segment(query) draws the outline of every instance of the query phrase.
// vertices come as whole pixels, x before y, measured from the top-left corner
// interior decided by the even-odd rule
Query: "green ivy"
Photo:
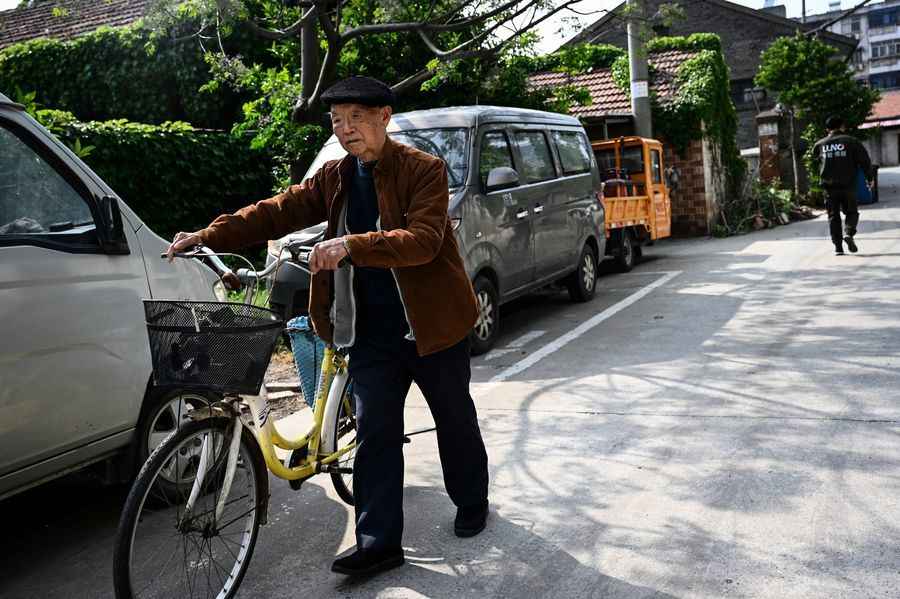
[[[212,79],[202,51],[194,40],[179,43],[151,39],[151,33],[137,26],[115,29],[104,27],[69,41],[42,38],[12,45],[0,51],[0,90],[10,96],[16,88],[37,93],[35,100],[39,105],[70,111],[83,121],[104,120],[119,118],[148,123],[159,123],[169,120],[184,120],[203,128],[229,128],[239,113],[244,98],[225,86],[205,92],[198,91]]]
[[[697,33],[687,36],[665,37],[652,38],[644,45],[647,52],[679,51],[700,52],[698,51],[708,50],[716,52],[722,52],[721,40],[717,34],[711,33]]]
[[[703,33],[684,37],[664,37],[651,39],[646,46],[649,53],[658,53],[668,51],[687,51],[697,53],[679,66],[675,76],[675,96],[662,102],[655,93],[651,93],[651,107],[654,131],[680,154],[684,153],[691,141],[707,137],[719,146],[729,194],[737,193],[746,171],[746,165],[736,145],[737,114],[731,98],[729,72],[723,56],[719,37],[714,34]],[[616,59],[611,68],[613,79],[620,88],[630,95],[630,68],[627,55]],[[654,73],[651,56],[651,79]]]
[[[269,170],[268,159],[263,152],[249,148],[247,141],[223,132],[200,131],[183,122],[166,122],[159,125],[139,124],[122,119],[102,122],[80,122],[70,113],[54,110],[39,110],[36,114],[39,121],[68,146],[81,154],[82,159],[115,190],[150,228],[163,237],[170,238],[179,230],[193,230],[205,226],[216,216],[269,196],[274,183]]]

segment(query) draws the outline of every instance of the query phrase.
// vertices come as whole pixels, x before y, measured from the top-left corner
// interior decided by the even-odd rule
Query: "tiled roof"
[[[42,37],[48,37],[66,40],[95,30],[104,25],[114,27],[125,26],[133,23],[143,16],[150,0],[72,0],[46,1],[36,2],[31,8],[19,8],[0,12],[0,49],[15,43]]]
[[[631,106],[629,97],[613,80],[610,69],[599,69],[591,72],[577,75],[555,72],[544,72],[535,74],[529,78],[530,85],[535,89],[565,85],[588,88],[593,103],[586,106],[576,105],[569,108],[569,113],[574,117],[584,118],[631,115]],[[674,80],[678,67],[687,60],[696,55],[696,52],[676,51],[667,51],[650,54],[648,61],[653,67],[650,87],[663,105],[672,99],[676,90]]]
[[[890,119],[900,117],[900,89],[893,91],[883,91],[880,99],[875,105],[866,122]]]

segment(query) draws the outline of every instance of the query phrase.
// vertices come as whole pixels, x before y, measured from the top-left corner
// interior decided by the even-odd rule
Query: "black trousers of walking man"
[[[845,213],[845,234],[850,237],[855,236],[859,219],[859,214],[856,193],[854,189],[825,189],[826,208],[828,213],[831,239],[836,246],[842,244],[843,239],[841,217],[841,212]]]
[[[367,550],[400,549],[403,529],[403,410],[406,396],[413,381],[419,386],[430,408],[437,430],[437,438],[445,485],[450,498],[457,507],[482,505],[487,502],[488,478],[487,457],[477,420],[474,403],[469,392],[470,372],[470,356],[468,339],[440,352],[422,357],[418,356],[414,342],[395,338],[383,338],[362,332],[350,352],[350,365],[357,420],[357,451],[354,464],[353,490],[355,503],[357,548]]]

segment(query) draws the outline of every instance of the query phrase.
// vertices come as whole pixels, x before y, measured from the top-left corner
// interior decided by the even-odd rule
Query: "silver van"
[[[203,402],[205,397],[155,389],[150,384],[151,366],[142,299],[156,297],[213,300],[220,284],[212,271],[195,261],[181,260],[169,265],[159,258],[168,243],[153,233],[94,172],[23,110],[0,93],[0,499],[64,473],[101,461],[127,467],[143,461],[150,449],[176,427],[187,405]]]
[[[388,129],[391,138],[440,157],[447,163],[450,199],[449,213],[480,304],[481,316],[472,334],[473,354],[487,353],[497,339],[501,304],[552,283],[562,283],[575,301],[588,301],[595,293],[598,261],[605,255],[604,211],[600,198],[600,175],[586,133],[577,119],[556,113],[491,106],[467,106],[394,114]],[[299,269],[284,268],[271,288],[271,301],[291,316],[306,309],[308,280]],[[346,155],[335,137],[330,137],[306,173],[308,178],[326,162]],[[269,243],[269,261],[278,256],[285,240],[301,238],[308,242],[321,238],[324,228],[320,225]]]

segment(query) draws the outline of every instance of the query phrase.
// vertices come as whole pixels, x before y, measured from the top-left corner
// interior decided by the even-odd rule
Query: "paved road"
[[[474,389],[491,462],[492,515],[487,531],[464,541],[452,535],[453,508],[443,491],[434,439],[420,435],[407,450],[406,567],[368,581],[351,584],[328,570],[333,556],[353,546],[351,517],[324,479],[307,483],[299,494],[274,479],[269,524],[263,531],[243,587],[242,597],[594,597],[601,598],[798,597],[900,597],[900,250],[900,171],[882,171],[883,202],[863,209],[858,255],[833,256],[824,218],[731,239],[668,242],[647,250],[649,258],[631,274],[604,276],[600,295],[588,305],[572,305],[562,293],[544,293],[520,302],[508,313],[498,351],[473,361]],[[111,542],[124,493],[77,476],[0,503],[4,545],[0,552],[0,595],[4,598],[111,597]],[[424,402],[413,392],[406,415],[409,428],[430,422]]]

